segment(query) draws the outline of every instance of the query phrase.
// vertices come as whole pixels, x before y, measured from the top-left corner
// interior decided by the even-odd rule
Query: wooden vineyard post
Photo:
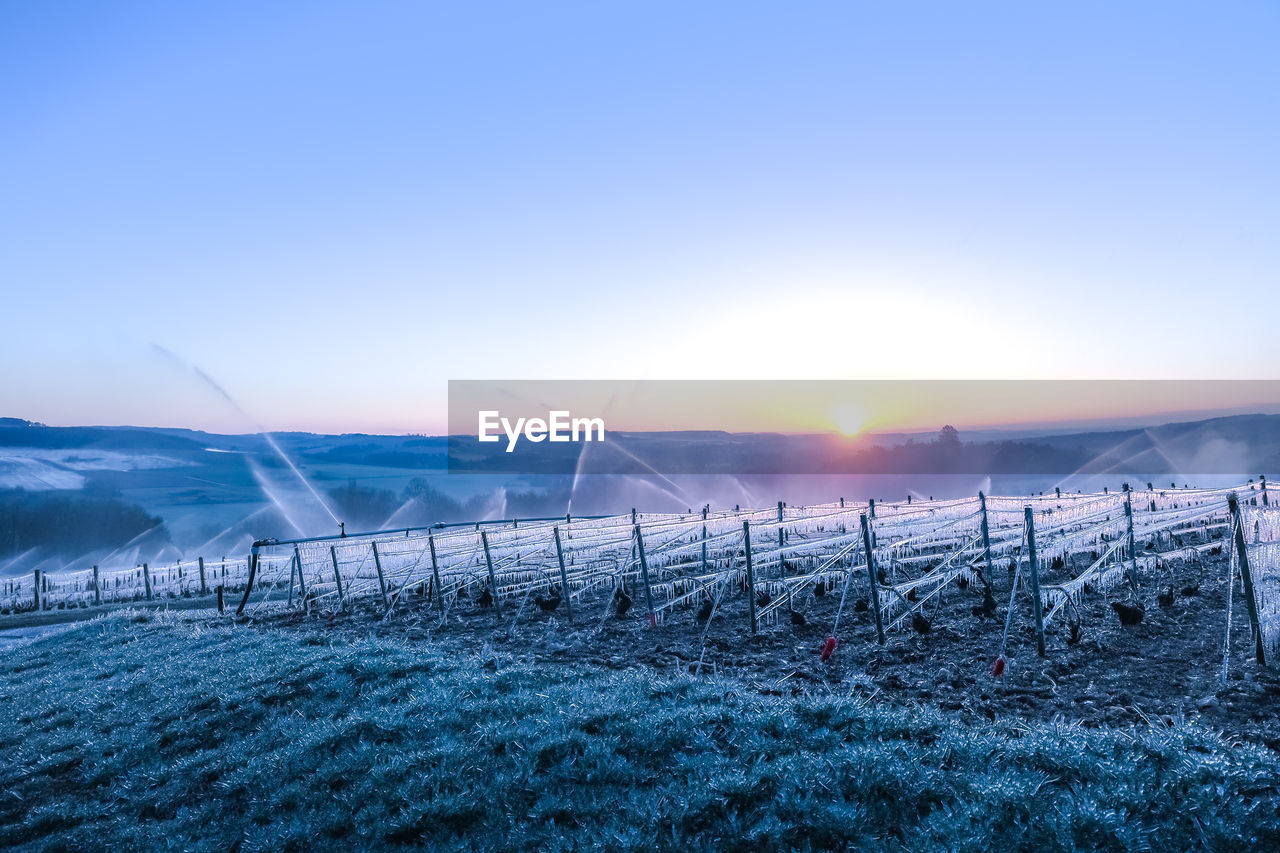
[[[340,609],[345,609],[345,600],[340,573],[338,560],[335,547],[331,545],[330,550],[335,579],[336,588],[339,599]]]
[[[153,593],[151,581],[148,564],[145,561],[142,565],[145,589],[145,595],[147,600],[150,601],[153,597]]]
[[[1128,559],[1126,570],[1130,586],[1135,597],[1140,596],[1137,578],[1136,551],[1133,523],[1133,515],[1130,490],[1125,483],[1125,502],[1124,506],[1127,526],[1127,541]]]
[[[707,547],[706,543],[707,537],[707,527],[706,523],[708,515],[708,507],[704,506],[701,513],[702,517],[701,538],[701,563],[703,572],[707,572]]]
[[[94,605],[100,605],[101,601],[100,578],[98,565],[93,565],[93,572],[94,598]]]
[[[987,583],[993,579],[995,574],[991,566],[991,557],[987,508],[985,494],[980,491],[978,495],[980,504],[980,511],[981,515],[980,526],[983,549],[983,560]]]
[[[198,557],[198,565],[200,581],[200,591],[201,595],[207,594],[205,566],[203,557]]]
[[[786,566],[784,554],[785,537],[782,525],[784,518],[784,503],[780,500],[777,505],[777,520],[779,524],[778,535],[779,559],[779,577],[786,577]]]
[[[38,568],[33,570],[34,574],[34,583],[33,587],[34,601],[34,606],[36,611],[42,610],[41,581],[41,573]]]
[[[438,564],[433,535],[429,534],[428,539],[429,549],[430,553],[437,606],[438,611],[443,615],[444,609],[443,592],[441,586]]]
[[[634,527],[634,534],[644,588],[648,613],[648,619],[651,627],[656,627],[656,620],[651,590],[647,561],[640,527],[637,523]]]
[[[242,615],[245,608],[251,595],[258,568],[259,545],[255,542],[251,549],[249,560],[247,581],[244,593],[241,601],[237,608],[236,613],[237,617]]]
[[[885,645],[885,638],[878,591],[878,580],[869,522],[867,514],[861,514],[860,518],[870,586],[870,603],[874,614],[878,644]]]
[[[496,577],[486,531],[481,531],[482,544],[488,570],[489,584],[489,590],[490,594],[493,598],[495,609],[498,601],[497,590]]]
[[[303,569],[303,563],[297,543],[294,546],[294,558],[296,562],[298,571],[298,578],[299,594],[300,598],[305,600],[306,596],[306,590]]]
[[[750,627],[752,634],[756,634],[758,630],[755,598],[753,565],[751,549],[749,521],[743,520],[743,527],[745,561],[746,565],[747,596],[749,611]]]
[[[1040,657],[1046,656],[1044,633],[1043,618],[1034,527],[1033,512],[1031,506],[1025,506],[1024,513],[1027,532],[1028,552],[1030,567],[1030,574],[1033,598],[1033,610],[1036,632],[1037,652]]]
[[[1258,665],[1266,667],[1265,653],[1258,609],[1255,597],[1251,570],[1248,560],[1247,549],[1238,499],[1233,492],[1228,497],[1228,505],[1233,521],[1235,546],[1251,625],[1255,642],[1255,654]]]
[[[217,598],[217,608],[220,615],[224,613],[223,585],[219,584],[216,588]]]
[[[385,579],[376,542],[371,543],[372,552],[378,577],[385,612],[390,610],[390,602],[388,596]]]
[[[290,577],[287,603],[287,607],[292,607],[295,577],[300,568],[297,564],[296,558],[291,555],[290,562]]]
[[[553,527],[553,531],[554,541],[559,568],[561,581],[561,591],[564,601],[568,618],[572,621],[572,607],[571,598],[567,581],[567,572],[563,553],[561,540],[558,527]]]

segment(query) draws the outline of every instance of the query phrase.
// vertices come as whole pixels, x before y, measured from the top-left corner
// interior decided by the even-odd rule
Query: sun
[[[865,417],[865,413],[861,406],[853,403],[845,403],[835,406],[831,411],[831,416],[837,430],[845,436],[853,436],[858,434],[862,429]]]

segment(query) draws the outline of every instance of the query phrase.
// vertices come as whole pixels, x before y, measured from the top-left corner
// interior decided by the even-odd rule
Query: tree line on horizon
[[[60,491],[38,492],[18,488],[0,490],[0,557],[13,556],[34,548],[45,548],[60,556],[74,556],[98,549],[119,547],[150,530],[159,538],[167,540],[169,535],[162,519],[149,514],[141,507],[121,499],[117,494],[101,491],[76,492]]]

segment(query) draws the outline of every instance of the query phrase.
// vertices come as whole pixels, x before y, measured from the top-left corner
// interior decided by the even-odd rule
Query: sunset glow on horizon
[[[1219,414],[1280,412],[1280,381],[1032,381],[1028,380],[954,381],[599,381],[510,380],[450,382],[450,434],[472,433],[477,410],[495,410],[512,417],[544,417],[552,409],[605,418],[610,430],[627,432],[689,430],[752,433],[832,434],[852,437],[888,432],[933,432],[948,424],[962,430],[1028,428],[1092,428],[1138,421],[1151,424],[1172,420],[1194,420]]]

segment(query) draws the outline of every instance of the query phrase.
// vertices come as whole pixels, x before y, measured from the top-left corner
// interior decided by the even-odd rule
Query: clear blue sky
[[[1280,252],[1280,6],[1274,3],[455,3],[70,3],[53,0],[0,5],[0,279],[3,283],[0,413],[57,423],[128,423],[234,429],[433,431],[443,427],[447,378],[1276,377],[1280,363],[1276,332]],[[156,346],[205,371],[241,403],[246,418]]]

